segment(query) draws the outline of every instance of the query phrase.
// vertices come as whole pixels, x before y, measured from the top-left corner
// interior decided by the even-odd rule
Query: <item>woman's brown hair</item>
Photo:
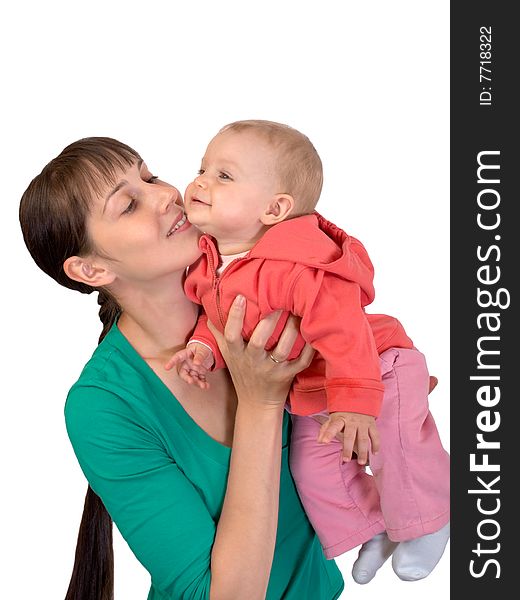
[[[92,137],[79,140],[69,145],[32,180],[21,199],[19,214],[24,241],[34,261],[44,272],[65,287],[84,293],[98,291],[99,315],[103,328],[99,339],[100,343],[112,326],[121,308],[108,292],[71,279],[64,273],[63,264],[68,257],[86,255],[93,250],[88,234],[86,223],[93,197],[100,194],[107,185],[113,184],[118,170],[125,169],[137,162],[141,158],[132,148],[112,138],[100,137]],[[78,537],[73,571],[65,600],[112,600],[114,595],[112,521],[101,500],[88,485]]]

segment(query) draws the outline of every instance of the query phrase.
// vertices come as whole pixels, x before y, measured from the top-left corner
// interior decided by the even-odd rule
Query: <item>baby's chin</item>
[[[214,235],[212,227],[206,223],[201,219],[197,219],[196,215],[192,212],[190,215],[190,211],[186,211],[187,217],[189,222],[202,233],[205,233],[213,236]]]
[[[198,226],[201,224],[201,219],[197,218],[197,214],[196,211],[191,210],[185,206],[184,210],[187,216],[188,221],[193,225]]]

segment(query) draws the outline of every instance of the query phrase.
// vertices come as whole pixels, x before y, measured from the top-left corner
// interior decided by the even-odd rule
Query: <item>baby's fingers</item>
[[[177,364],[177,360],[175,357],[171,357],[168,361],[164,366],[164,367],[166,370],[170,370]]]
[[[206,381],[205,376],[198,373],[194,370],[190,368],[187,364],[183,364],[178,371],[179,376],[181,380],[188,384],[197,386],[201,389],[207,389],[210,387],[208,382]]]
[[[350,461],[354,450],[354,446],[356,439],[356,428],[346,427],[343,433],[343,461]]]
[[[376,426],[375,425],[372,427],[370,427],[369,432],[371,447],[371,452],[375,455],[378,451],[379,453],[380,445],[380,439],[378,431]]]
[[[175,353],[168,361],[165,365],[165,370],[171,370],[174,366],[186,361],[189,355],[187,349],[183,349]]]
[[[368,460],[368,455],[370,444],[370,440],[368,432],[362,431],[361,433],[358,429],[356,440],[356,448],[357,460],[358,464],[362,465],[366,465]]]
[[[185,382],[191,385],[195,384],[195,381],[190,372],[189,368],[185,365],[183,365],[178,371],[179,377]]]
[[[333,420],[329,419],[321,426],[320,431],[318,435],[318,443],[329,443],[344,427],[344,422],[340,420]]]
[[[208,347],[203,346],[201,347],[197,347],[194,353],[193,358],[193,365],[201,368],[202,369],[206,369],[206,360],[209,364],[209,359],[212,354]],[[212,364],[215,361],[211,360]]]
[[[197,373],[196,373],[190,373],[191,378],[192,376],[193,384],[204,390],[208,389],[210,387],[209,384],[204,377]]]

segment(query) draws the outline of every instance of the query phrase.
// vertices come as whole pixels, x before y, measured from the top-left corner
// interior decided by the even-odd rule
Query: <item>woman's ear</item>
[[[294,209],[295,203],[293,197],[288,194],[277,194],[267,207],[265,211],[261,216],[260,220],[265,225],[273,225],[285,220]]]
[[[111,271],[93,262],[92,257],[88,258],[73,256],[65,260],[63,267],[66,274],[70,279],[95,287],[99,287],[108,285],[113,282],[115,278],[115,274]]]

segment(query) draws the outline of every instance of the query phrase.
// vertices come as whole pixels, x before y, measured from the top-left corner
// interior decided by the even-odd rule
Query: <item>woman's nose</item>
[[[179,193],[175,188],[171,187],[166,187],[168,188],[163,188],[157,198],[157,205],[161,213],[166,213],[170,210],[177,204],[179,204]]]

